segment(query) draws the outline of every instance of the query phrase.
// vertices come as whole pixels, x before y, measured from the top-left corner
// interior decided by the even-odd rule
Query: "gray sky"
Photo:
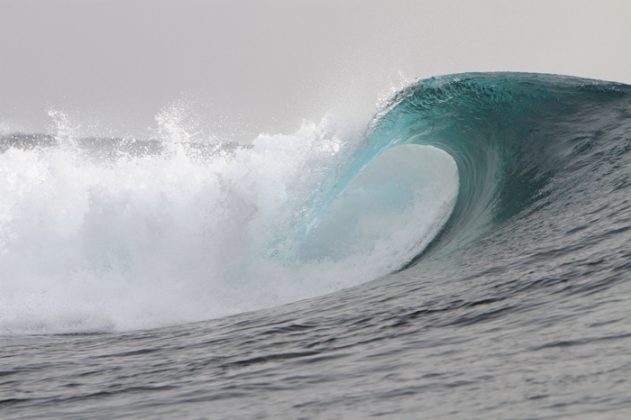
[[[47,125],[46,108],[56,107],[87,126],[91,122],[113,129],[114,134],[146,134],[147,127],[155,126],[154,114],[175,101],[187,102],[207,123],[227,132],[234,128],[248,134],[263,131],[285,131],[295,128],[302,118],[318,119],[328,110],[343,106],[347,112],[373,110],[377,97],[398,80],[400,72],[411,79],[454,72],[510,70],[569,74],[631,83],[631,0],[590,1],[570,0],[523,1],[499,0],[458,1],[452,0],[228,0],[208,1],[176,0],[0,0],[0,125],[29,130],[41,130]]]

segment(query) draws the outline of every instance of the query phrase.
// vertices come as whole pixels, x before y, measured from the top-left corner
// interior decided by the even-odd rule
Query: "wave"
[[[431,250],[445,252],[464,247],[484,233],[523,212],[533,212],[555,199],[572,185],[582,181],[588,182],[595,165],[602,163],[598,156],[593,156],[598,144],[606,143],[612,150],[599,150],[600,154],[620,157],[629,150],[631,138],[631,85],[556,75],[524,73],[466,73],[433,78],[421,81],[397,93],[383,113],[375,118],[365,144],[351,162],[349,174],[366,164],[383,150],[403,144],[431,145],[447,152],[456,162],[461,180],[455,209],[443,232],[433,243]]]
[[[0,329],[1,333],[124,330],[195,321],[281,304],[354,286],[426,260],[459,252],[499,227],[560,200],[576,183],[587,182],[602,159],[617,159],[631,150],[631,87],[622,84],[549,75],[504,73],[452,75],[422,80],[398,92],[363,132],[347,132],[325,120],[319,124],[306,123],[293,135],[261,135],[247,145],[196,141],[174,110],[158,114],[158,139],[150,141],[78,137],[64,113],[50,111],[56,129],[52,135],[13,134],[2,137],[0,160],[0,268],[3,281],[0,296]]]

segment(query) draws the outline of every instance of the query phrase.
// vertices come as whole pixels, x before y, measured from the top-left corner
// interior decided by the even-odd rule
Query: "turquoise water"
[[[221,159],[189,158],[179,149],[141,143],[120,159],[121,145],[114,139],[85,141],[65,147],[53,136],[17,134],[3,139],[0,246],[1,291],[0,416],[6,418],[184,417],[189,418],[444,418],[627,418],[631,407],[631,89],[630,85],[552,75],[512,73],[471,73],[424,79],[398,92],[348,149],[309,127],[293,138],[266,137]],[[84,164],[97,143],[100,155],[113,156],[107,165]],[[311,146],[294,152],[294,139]]]

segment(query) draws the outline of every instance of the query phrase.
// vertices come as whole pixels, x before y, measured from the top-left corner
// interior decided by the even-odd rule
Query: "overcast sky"
[[[398,80],[400,72],[410,79],[454,72],[511,70],[569,74],[631,83],[631,0],[553,0],[539,1],[481,0],[477,1],[433,0],[229,0],[209,1],[175,0],[0,0],[0,125],[27,130],[42,130],[47,126],[46,108],[55,107],[82,121],[97,121],[119,133],[145,134],[148,127],[155,126],[154,115],[176,101],[191,104],[205,120],[254,132],[291,130],[304,118],[318,120],[326,111],[345,103],[347,109],[374,107],[377,97]]]

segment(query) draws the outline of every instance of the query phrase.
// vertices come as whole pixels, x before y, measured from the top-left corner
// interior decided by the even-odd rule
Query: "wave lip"
[[[381,261],[383,266],[374,272],[386,274],[401,267],[423,250],[445,223],[452,211],[458,190],[458,173],[454,160],[445,152],[434,147],[407,144],[386,149],[377,155],[355,175],[326,207],[321,207],[317,223],[312,225],[299,247],[300,261],[325,259],[338,261],[351,257],[365,261],[376,260]]]
[[[463,73],[421,80],[397,93],[383,111],[373,121],[363,149],[356,154],[348,172],[356,171],[385,149],[403,144],[431,145],[449,153],[457,164],[460,180],[457,204],[444,229],[427,251],[447,252],[464,247],[497,225],[532,207],[550,194],[550,183],[556,175],[573,168],[575,161],[581,158],[576,145],[610,131],[613,138],[624,135],[624,127],[628,127],[631,113],[631,86],[618,83],[547,74],[519,73]]]

